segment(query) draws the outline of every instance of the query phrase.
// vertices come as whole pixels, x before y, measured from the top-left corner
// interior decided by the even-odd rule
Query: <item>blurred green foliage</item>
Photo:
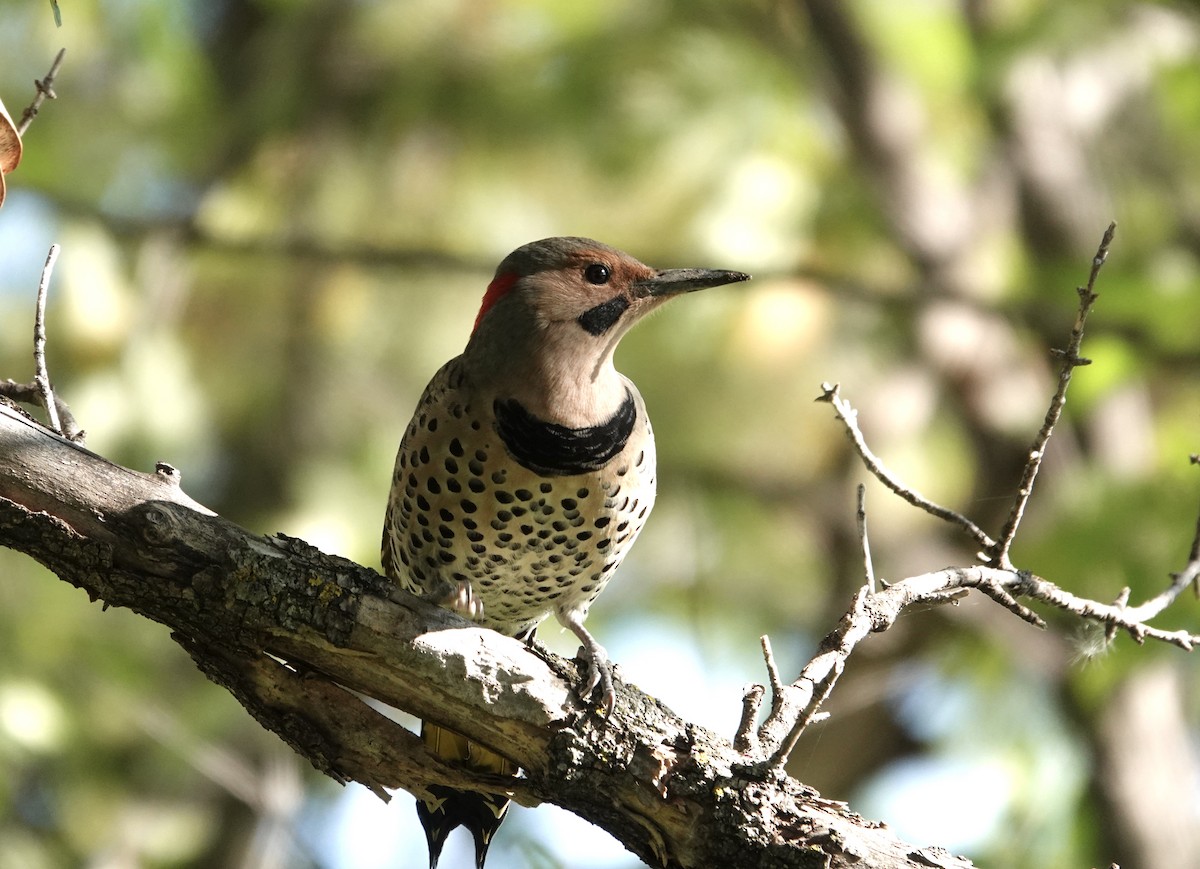
[[[840,381],[875,451],[913,485],[997,530],[1054,384],[1049,348],[1064,345],[1093,252],[1109,219],[1120,224],[1080,369],[1015,552],[1017,563],[1085,597],[1152,596],[1186,560],[1200,489],[1186,453],[1199,451],[1200,189],[1200,24],[1193,4],[974,0],[970,2],[651,2],[142,0],[68,5],[61,30],[44,4],[0,0],[0,94],[16,115],[61,44],[68,49],[56,94],[31,128],[0,219],[0,376],[28,380],[33,293],[49,241],[64,245],[50,300],[50,371],[99,453],[137,469],[170,460],[193,496],[253,530],[286,532],[374,566],[393,451],[421,388],[438,365],[461,349],[490,269],[514,246],[545,235],[592,235],[658,266],[717,266],[752,271],[755,282],[680,301],[626,338],[617,362],[643,389],[660,441],[660,499],[654,519],[590,622],[630,678],[702,723],[732,732],[743,683],[762,679],[757,637],[770,632],[783,666],[795,669],[846,605],[861,573],[853,522],[854,484],[866,477],[827,406],[813,403],[822,381]],[[346,798],[306,770],[195,669],[159,626],[91,604],[27,559],[0,550],[0,869],[71,866],[380,865],[347,844]],[[1096,637],[1057,615],[1044,635],[973,596],[958,606],[914,615],[861,649],[829,707],[835,715],[797,750],[792,772],[907,833],[965,851],[988,866],[1149,864],[1139,825],[1106,793],[1117,692],[1153,667],[1169,667],[1179,691],[1160,717],[1185,722],[1193,753],[1172,759],[1195,819],[1196,663],[1182,652],[1118,642],[1099,655]],[[868,503],[876,571],[891,579],[972,560],[964,540],[871,485]],[[629,859],[545,809],[515,813],[491,865],[630,865]],[[403,794],[375,826],[396,866],[419,860],[424,847]],[[1160,622],[1196,630],[1197,602],[1185,599]],[[695,661],[695,679],[679,679],[678,661]],[[573,645],[550,629],[544,638],[566,653]]]

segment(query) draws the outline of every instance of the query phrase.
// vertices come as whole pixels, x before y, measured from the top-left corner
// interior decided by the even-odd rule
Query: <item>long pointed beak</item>
[[[751,276],[740,272],[724,270],[694,269],[668,269],[658,271],[654,276],[637,282],[632,285],[632,291],[635,298],[650,296],[669,296],[749,280]]]

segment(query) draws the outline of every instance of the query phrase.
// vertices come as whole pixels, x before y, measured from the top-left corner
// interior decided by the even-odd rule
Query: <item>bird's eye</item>
[[[584,271],[584,276],[589,283],[597,285],[602,285],[609,282],[611,275],[609,268],[603,264],[597,263],[593,263],[586,267]]]

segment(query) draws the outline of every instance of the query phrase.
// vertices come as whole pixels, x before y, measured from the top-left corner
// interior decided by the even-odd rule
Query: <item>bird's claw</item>
[[[475,596],[470,581],[464,580],[455,583],[443,600],[438,603],[445,608],[449,609],[470,620],[479,620],[483,615],[483,602]]]
[[[585,701],[592,697],[598,687],[600,690],[600,695],[604,710],[603,718],[607,720],[611,717],[615,704],[615,692],[612,674],[612,666],[603,647],[597,646],[591,649],[586,646],[581,646],[580,651],[587,660],[587,677],[580,694]]]

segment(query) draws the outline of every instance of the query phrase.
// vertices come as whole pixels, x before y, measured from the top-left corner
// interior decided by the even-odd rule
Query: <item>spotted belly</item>
[[[644,413],[637,423],[646,431],[608,461],[603,468],[577,474],[544,476],[514,461],[488,417],[474,419],[470,406],[450,403],[439,412],[419,410],[403,440],[396,465],[384,539],[384,561],[395,565],[389,572],[412,591],[439,600],[456,584],[467,580],[484,608],[480,623],[505,633],[520,634],[554,613],[586,614],[588,606],[602,591],[640,531],[652,507],[655,494],[655,456]]]

